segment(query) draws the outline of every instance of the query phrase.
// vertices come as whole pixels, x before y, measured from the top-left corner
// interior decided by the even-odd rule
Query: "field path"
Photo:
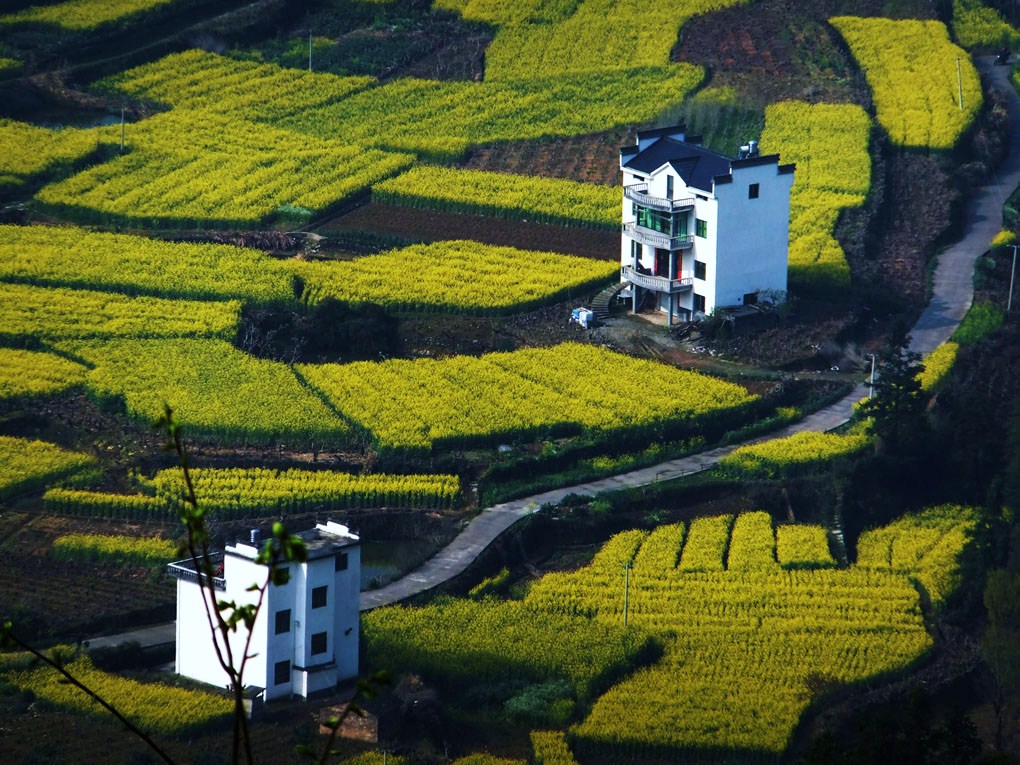
[[[1020,184],[1020,99],[1008,81],[1009,67],[993,67],[991,57],[979,57],[975,63],[993,87],[1007,95],[1010,130],[1010,152],[988,183],[974,195],[967,207],[961,239],[940,254],[933,279],[931,300],[912,330],[910,349],[924,355],[949,338],[973,302],[973,265],[1001,228],[1001,209],[1007,198]],[[384,587],[361,593],[361,612],[396,603],[435,588],[464,572],[473,561],[502,534],[546,503],[556,503],[569,493],[592,495],[609,490],[643,486],[707,470],[740,444],[715,449],[599,480],[553,490],[489,507],[476,516],[446,548],[424,563],[421,567]],[[845,423],[851,416],[854,403],[868,395],[868,386],[862,383],[839,401],[789,426],[743,443],[752,443],[805,431],[828,431]],[[174,622],[134,632],[90,640],[91,647],[106,646],[135,639],[147,646],[175,641]]]

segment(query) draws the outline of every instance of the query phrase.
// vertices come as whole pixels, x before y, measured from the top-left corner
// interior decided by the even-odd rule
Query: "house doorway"
[[[655,252],[655,258],[654,275],[661,276],[667,278],[673,278],[673,275],[669,273],[670,259],[670,254],[668,250],[657,248]]]

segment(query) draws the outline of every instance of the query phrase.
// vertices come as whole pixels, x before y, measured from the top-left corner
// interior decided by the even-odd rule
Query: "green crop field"
[[[195,468],[191,474],[199,505],[218,521],[256,517],[281,517],[304,512],[329,512],[369,507],[410,508],[444,511],[455,507],[462,497],[458,478],[451,475],[394,475],[384,474],[354,475],[342,472],[293,469],[277,470],[262,468]],[[181,471],[175,469],[160,471],[151,478],[134,477],[142,493],[127,494],[55,488],[44,494],[45,507],[55,512],[82,516],[142,520],[160,518],[172,520],[180,516],[186,489]]]
[[[782,161],[796,163],[795,183],[791,195],[790,246],[789,257],[790,279],[796,284],[819,289],[846,289],[850,283],[850,270],[842,249],[832,234],[840,214],[845,209],[863,206],[871,185],[871,159],[869,150],[872,120],[862,108],[849,104],[811,104],[795,101],[785,101],[768,106],[764,128],[761,138],[762,151],[780,153]]]
[[[803,568],[800,561],[829,562],[824,534],[813,534],[815,550],[809,552],[803,542],[795,561],[784,549],[782,562],[776,559],[776,543],[767,514],[740,515],[727,533],[731,518],[721,518],[723,567],[709,566],[697,534],[708,518],[694,521],[682,546],[680,528],[667,526],[651,532],[625,532],[602,549],[590,566],[577,572],[547,575],[532,587],[525,604],[564,615],[584,615],[604,624],[622,624],[624,567],[631,562],[629,622],[660,637],[667,646],[662,660],[619,683],[600,698],[574,732],[580,750],[612,757],[614,751],[651,756],[679,751],[704,752],[738,751],[774,755],[783,751],[799,718],[810,701],[808,679],[818,675],[846,685],[905,670],[921,659],[933,644],[920,613],[920,595],[911,580],[922,579],[935,603],[949,595],[957,578],[957,560],[974,524],[974,514],[964,508],[933,509],[862,536],[857,564],[847,569]],[[689,551],[699,562],[688,566]]]
[[[965,52],[950,41],[945,25],[936,21],[897,20],[843,16],[829,20],[846,41],[865,74],[875,100],[877,120],[888,133],[893,143],[904,146],[949,149],[953,147],[981,109],[983,98],[977,70]],[[958,62],[960,69],[959,82],[957,75]]]
[[[393,204],[489,215],[514,219],[616,229],[619,225],[621,194],[619,188],[558,179],[469,170],[431,165],[418,165],[407,172],[373,186],[373,200]]]
[[[613,537],[587,566],[575,572],[549,574],[534,582],[523,602],[452,600],[420,608],[398,607],[372,612],[366,618],[365,634],[372,662],[390,661],[408,671],[421,671],[462,689],[519,676],[532,679],[564,677],[581,700],[610,677],[613,684],[570,731],[577,750],[599,758],[654,757],[739,752],[752,756],[776,756],[784,750],[797,721],[812,699],[809,684],[814,676],[849,685],[906,671],[933,646],[920,611],[919,580],[936,606],[951,594],[959,578],[959,560],[975,524],[975,513],[963,507],[935,507],[861,536],[856,565],[835,569],[822,528],[783,524],[775,530],[767,513],[698,518],[687,530],[684,524],[665,525],[653,531],[627,531]],[[649,633],[666,648],[663,657],[623,679],[619,672]],[[719,565],[709,560],[714,549]],[[625,573],[630,586],[625,600]]]
[[[51,353],[0,347],[0,401],[16,398],[42,396],[59,392],[84,383],[87,370],[81,364]]]
[[[111,703],[135,724],[143,729],[165,735],[184,734],[224,723],[231,717],[231,701],[224,696],[203,691],[180,688],[163,683],[144,683],[99,670],[84,653],[66,663],[67,670]],[[53,707],[96,717],[112,722],[107,713],[80,690],[66,682],[63,677],[50,667],[29,665],[26,661],[26,666],[0,666],[0,677],[17,688],[28,690]],[[15,663],[8,658],[7,665]]]
[[[34,6],[13,14],[0,16],[0,25],[11,25],[29,23],[51,24],[68,29],[77,30],[88,30],[139,15],[158,7],[170,4],[175,0],[105,0],[101,3],[97,3],[92,0],[66,0],[54,4]]]
[[[373,302],[395,310],[455,313],[505,313],[524,310],[572,296],[585,296],[618,275],[619,267],[616,263],[548,252],[534,252],[467,241],[443,241],[427,245],[413,246],[357,259],[350,263],[296,262],[290,266],[305,284],[304,299],[314,303],[328,297],[354,303]]]
[[[438,360],[396,360],[379,363],[362,362],[344,365],[298,365],[298,374],[353,422],[373,435],[380,448],[413,451],[468,444],[494,444],[503,439],[520,439],[542,433],[569,433],[643,428],[652,434],[673,425],[691,425],[721,413],[738,411],[755,399],[740,386],[654,362],[637,359],[586,345],[569,343],[547,348]],[[636,410],[633,405],[648,384],[662,393]]]
[[[174,243],[138,236],[93,232],[70,227],[0,226],[0,280],[46,286],[109,291],[127,294],[191,300],[227,300],[236,298],[250,304],[282,303],[295,298],[293,278],[283,265],[258,251],[226,245]]]
[[[30,491],[36,491],[60,481],[95,476],[98,468],[98,461],[90,455],[71,451],[46,442],[5,436],[0,436],[0,500],[5,500]]]

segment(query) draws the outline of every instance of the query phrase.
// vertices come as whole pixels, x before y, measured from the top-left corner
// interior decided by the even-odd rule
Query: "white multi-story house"
[[[264,689],[264,699],[308,695],[334,689],[338,682],[358,675],[360,572],[360,539],[341,524],[330,522],[298,534],[307,544],[307,562],[288,562],[289,580],[285,585],[270,585],[253,627],[248,661],[243,679],[248,689]],[[210,684],[226,686],[229,679],[217,660],[194,561],[190,559],[169,564],[169,573],[177,579],[176,670],[179,674]],[[247,590],[252,584],[266,582],[268,568],[256,562],[261,546],[254,530],[250,542],[227,546],[222,556],[217,556],[217,571],[213,582],[216,599],[245,604],[256,602],[259,593]],[[242,624],[230,638],[235,664],[239,661],[247,634]]]
[[[621,148],[620,161],[624,185],[621,261],[621,281],[630,283],[633,311],[656,310],[668,313],[670,325],[675,318],[691,320],[713,312],[715,308],[756,304],[761,293],[778,294],[787,290],[790,195],[794,177],[794,165],[780,165],[778,155],[759,156],[756,141],[742,148],[740,158],[733,159],[702,147],[698,138],[686,138],[683,126],[638,132],[637,144]]]

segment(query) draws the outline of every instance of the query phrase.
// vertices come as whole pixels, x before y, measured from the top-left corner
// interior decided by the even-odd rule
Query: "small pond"
[[[419,565],[435,548],[435,541],[427,536],[423,538],[386,540],[361,542],[361,591],[380,587],[399,577],[404,572]]]

